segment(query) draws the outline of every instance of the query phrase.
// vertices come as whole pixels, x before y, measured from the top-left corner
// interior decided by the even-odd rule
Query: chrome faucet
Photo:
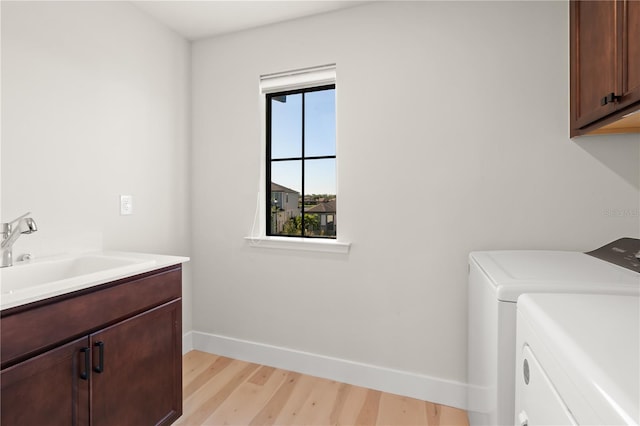
[[[12,249],[14,244],[21,234],[30,234],[38,230],[35,222],[32,218],[28,217],[31,213],[29,212],[21,216],[10,222],[0,224],[0,233],[2,236],[2,241],[0,245],[1,257],[1,262],[0,267],[7,267],[13,265],[13,260]]]

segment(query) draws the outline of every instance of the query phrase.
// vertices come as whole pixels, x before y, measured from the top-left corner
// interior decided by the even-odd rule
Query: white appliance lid
[[[522,250],[510,250],[508,251],[486,251],[469,253],[469,261],[478,265],[495,289],[498,299],[502,301],[515,302],[521,294],[529,292],[552,293],[574,293],[631,294],[640,295],[640,274],[583,253],[562,251]]]
[[[542,365],[556,362],[560,369],[547,368],[550,378],[575,415],[576,419],[580,418],[580,405],[593,410],[604,424],[640,424],[640,297],[634,296],[567,294],[524,294],[518,300],[518,312],[530,325],[548,352],[532,347]]]

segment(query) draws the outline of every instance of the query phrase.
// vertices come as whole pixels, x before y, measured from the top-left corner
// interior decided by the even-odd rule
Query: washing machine
[[[515,417],[512,424],[524,426],[555,425],[640,425],[640,297],[634,296],[579,294],[524,294],[517,301],[516,373]]]
[[[515,397],[516,315],[516,303],[519,296],[525,293],[568,293],[626,295],[640,295],[640,239],[622,238],[588,253],[561,251],[493,251],[471,252],[469,258],[468,301],[467,406],[470,425],[513,425]]]

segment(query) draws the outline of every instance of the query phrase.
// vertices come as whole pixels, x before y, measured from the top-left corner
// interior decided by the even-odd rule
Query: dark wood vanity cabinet
[[[83,338],[68,343],[1,371],[1,425],[43,425],[54,424],[75,425],[88,423],[89,393],[88,381],[80,379],[78,372],[80,368],[80,353],[87,345],[87,339]]]
[[[77,425],[165,425],[173,423],[182,413],[181,267],[176,266],[107,284],[82,292],[3,311],[1,320],[2,366],[0,381],[1,424],[22,426],[52,424]],[[62,324],[67,324],[63,333],[57,328]],[[32,339],[24,338],[23,333],[30,333]]]
[[[626,120],[617,126],[612,124],[634,111],[640,109],[640,0],[606,0],[602,1],[572,0],[570,4],[570,64],[571,96],[570,133],[571,137],[590,133],[605,126],[612,130],[598,133],[640,132],[637,118]]]
[[[176,343],[180,341],[181,330],[176,326],[181,316],[180,301],[174,301],[115,325],[92,335],[90,339],[91,346],[94,350],[92,363],[94,367],[92,374],[90,424],[95,426],[120,425],[144,425],[169,424],[180,416],[182,403],[181,380],[181,349]],[[96,367],[102,365],[104,370],[96,373]]]

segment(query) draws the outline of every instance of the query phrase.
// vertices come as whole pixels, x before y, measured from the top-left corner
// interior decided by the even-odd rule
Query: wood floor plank
[[[209,356],[206,353],[198,351],[191,351],[183,356],[183,388],[187,384],[198,378],[218,357],[217,355]]]
[[[334,425],[340,424],[340,417],[342,413],[350,392],[351,386],[343,383],[340,383],[338,389],[332,409],[329,415],[329,424]]]
[[[261,366],[259,370],[249,379],[249,382],[258,385],[264,385],[276,370],[274,367]]]
[[[300,411],[316,383],[316,378],[304,375],[299,375],[298,379],[289,397],[285,402],[280,412],[276,418],[273,424],[280,425],[294,425],[299,423],[297,419]]]
[[[424,402],[408,397],[386,393],[382,393],[380,399],[377,425],[411,426],[416,425],[422,425],[427,424],[427,420],[426,413],[424,409]]]
[[[440,425],[468,425],[468,417],[465,411],[461,410],[451,407],[442,405],[441,408]]]
[[[211,415],[236,387],[242,382],[247,379],[249,375],[259,367],[258,365],[246,363],[238,361],[233,361],[226,367],[220,373],[209,380],[194,392],[192,396],[184,400],[183,411],[190,414],[181,418],[184,424],[195,425],[200,425],[204,424],[204,420]]]
[[[183,390],[183,409],[197,407],[203,404],[209,397],[217,392],[241,370],[247,363],[232,360],[224,357],[225,363],[224,367],[220,367],[219,363],[217,368],[212,365],[219,361],[212,362],[202,375],[194,380],[189,384],[184,384],[185,390]]]
[[[356,422],[357,425],[373,425],[377,424],[377,419],[378,415],[381,392],[373,390],[368,390],[365,400],[362,406]]]
[[[438,405],[430,402],[425,402],[425,408],[427,420],[427,425],[431,426],[434,425],[440,425],[440,411]]]
[[[322,425],[326,425],[330,424],[330,414],[335,403],[337,394],[341,383],[324,379],[318,379],[298,412],[297,419],[291,424],[298,424],[303,425],[307,424]]]
[[[191,351],[183,357],[183,416],[174,424],[179,425],[234,425],[238,426],[255,425],[273,425],[286,426],[305,425],[322,426],[331,425],[438,426],[444,425],[457,426],[468,426],[467,415],[463,410],[401,396],[395,395],[270,367],[254,364],[197,351]]]
[[[357,424],[357,420],[368,393],[368,389],[356,386],[347,385],[348,391],[346,397],[338,416],[337,422],[331,424],[348,425],[353,425]]]
[[[216,410],[238,387],[242,383],[248,379],[248,378],[259,366],[255,364],[248,364],[217,392],[217,393],[207,400],[206,405],[209,411],[212,412]]]
[[[287,378],[287,371],[273,369],[267,375],[268,379],[261,384],[256,384],[252,382],[259,370],[248,380],[238,386],[218,408],[204,422],[204,424],[211,425],[248,425],[253,419],[266,405]]]
[[[248,425],[273,425],[286,404],[290,399],[294,389],[299,381],[301,374],[292,372],[288,372],[283,383],[280,387],[274,394],[268,402],[255,416]]]
[[[233,360],[229,358],[216,356],[213,362],[203,363],[206,368],[203,370],[193,370],[198,373],[191,378],[191,371],[188,372],[188,376],[184,376],[185,384],[183,384],[184,389],[183,392],[183,398],[187,398],[206,383],[211,380],[231,364]]]

